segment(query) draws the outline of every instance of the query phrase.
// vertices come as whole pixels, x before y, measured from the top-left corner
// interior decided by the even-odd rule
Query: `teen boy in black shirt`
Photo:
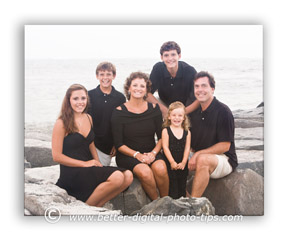
[[[162,115],[165,116],[168,110],[168,106],[173,102],[178,101],[182,102],[186,107],[186,113],[188,114],[194,111],[199,105],[198,101],[195,99],[194,92],[193,82],[196,71],[193,67],[184,62],[178,60],[181,58],[181,50],[179,46],[176,42],[170,41],[164,43],[161,47],[160,52],[162,61],[155,64],[150,75],[150,79],[152,83],[152,91],[148,95],[147,100],[152,103],[158,103],[162,112]],[[153,96],[153,93],[158,90],[158,94],[161,101],[160,101]]]
[[[191,120],[191,144],[194,154],[190,159],[188,165],[189,170],[191,171],[195,170],[195,175],[193,182],[191,197],[201,197],[205,190],[209,182],[209,178],[221,178],[231,173],[238,166],[234,140],[234,118],[230,109],[224,104],[219,101],[214,97],[215,83],[213,76],[206,72],[198,72],[195,77],[194,84],[195,96],[201,105],[193,114]]]
[[[117,107],[127,101],[124,95],[116,90],[112,85],[112,81],[116,78],[116,70],[115,66],[111,63],[107,62],[102,62],[97,66],[96,71],[96,76],[100,83],[97,88],[93,89],[88,92],[90,102],[90,106],[88,112],[91,116],[93,120],[93,127],[95,136],[94,141],[100,161],[103,166],[109,166],[111,162],[111,159],[116,153],[115,147],[113,145],[113,140],[111,126],[111,119],[112,111]]]

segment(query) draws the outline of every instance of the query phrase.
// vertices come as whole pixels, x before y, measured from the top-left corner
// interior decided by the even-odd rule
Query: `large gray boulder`
[[[220,179],[210,179],[208,186],[202,196],[207,197],[215,208],[215,215],[247,215],[260,216],[264,214],[264,178],[255,172],[250,169],[237,169],[236,171],[225,177]],[[190,192],[192,187],[193,175],[188,182],[187,187],[187,191]]]
[[[52,207],[59,210],[61,215],[105,215],[110,214],[117,215],[121,214],[121,210],[110,210],[105,208],[93,207],[86,204],[67,194],[65,190],[58,187],[55,184],[59,176],[59,166],[50,166],[52,167],[47,167],[26,169],[25,173],[25,177],[24,206],[25,209],[24,214],[29,215],[43,216],[46,210]]]
[[[46,208],[52,204],[62,209],[63,213],[69,215],[69,213],[73,214],[78,211],[86,212],[86,208],[90,209],[91,208],[82,202],[77,200],[73,197],[68,195],[66,191],[55,185],[59,177],[60,171],[59,165],[47,167],[33,168],[25,169],[25,208],[30,211],[32,215],[42,215]],[[134,178],[133,182],[128,189],[104,205],[105,210],[111,210],[113,214],[115,211],[127,215],[131,214],[132,212],[140,209],[151,201],[147,196],[142,187],[138,179]],[[79,205],[79,210],[73,209]],[[102,213],[104,211],[100,209]]]
[[[111,204],[113,210],[121,210],[123,214],[128,215],[129,215],[133,212],[140,209],[147,204],[151,202],[151,201],[143,189],[139,180],[135,177],[132,183],[127,190],[123,192],[113,199],[108,202]]]
[[[245,110],[237,110],[233,111],[233,115],[235,120],[235,127],[238,128],[251,128],[264,127],[264,107],[260,107],[251,109]]]
[[[171,215],[175,216],[176,215],[194,215],[198,216],[205,215],[215,215],[215,210],[210,201],[206,197],[200,198],[187,198],[173,199],[168,196],[156,199],[139,210],[133,212],[131,215],[161,215],[166,216]]]
[[[24,154],[26,161],[30,163],[30,167],[39,167],[56,165],[57,163],[53,162],[51,147],[51,143],[53,124],[51,123],[41,123],[43,124],[37,123],[39,124],[25,124],[25,129]],[[28,167],[27,163],[25,166]]]

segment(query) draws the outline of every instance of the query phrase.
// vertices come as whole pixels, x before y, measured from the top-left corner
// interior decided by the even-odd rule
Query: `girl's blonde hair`
[[[182,123],[182,126],[184,130],[188,131],[190,126],[190,122],[188,117],[185,113],[185,107],[182,102],[177,101],[170,104],[168,109],[168,113],[164,120],[163,127],[163,128],[167,127],[171,125],[171,120],[170,122],[169,117],[172,111],[178,108],[182,108],[184,112],[184,119]]]

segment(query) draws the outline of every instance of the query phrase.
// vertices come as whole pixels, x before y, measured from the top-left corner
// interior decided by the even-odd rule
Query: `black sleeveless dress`
[[[70,167],[60,164],[60,176],[56,184],[58,186],[66,190],[69,195],[73,196],[77,199],[85,202],[89,197],[98,185],[106,181],[113,172],[117,170],[124,170],[116,167],[76,167]],[[90,143],[94,141],[94,133],[91,125],[91,129],[87,137],[77,132],[69,134],[64,138],[63,145],[63,154],[69,157],[79,160],[85,161],[92,160],[93,158],[90,152],[89,147]]]
[[[166,161],[168,172],[170,185],[169,183],[169,196],[175,199],[177,199],[181,197],[181,196],[185,197],[186,195],[186,184],[188,173],[188,160],[184,169],[182,170],[171,170],[170,162],[168,160],[165,155],[165,163]],[[170,128],[171,127],[166,127],[169,137],[169,149],[175,161],[175,162],[179,163],[182,162],[183,157],[186,143],[186,139],[188,132],[184,130],[183,135],[181,139],[176,138]]]

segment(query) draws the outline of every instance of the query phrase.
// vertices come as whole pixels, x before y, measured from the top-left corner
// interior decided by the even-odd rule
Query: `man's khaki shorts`
[[[222,154],[220,155],[216,155],[216,156],[218,159],[218,164],[217,166],[210,176],[210,178],[216,179],[224,177],[230,174],[232,171],[233,170],[231,165],[230,165],[228,161],[228,157],[226,155]]]

